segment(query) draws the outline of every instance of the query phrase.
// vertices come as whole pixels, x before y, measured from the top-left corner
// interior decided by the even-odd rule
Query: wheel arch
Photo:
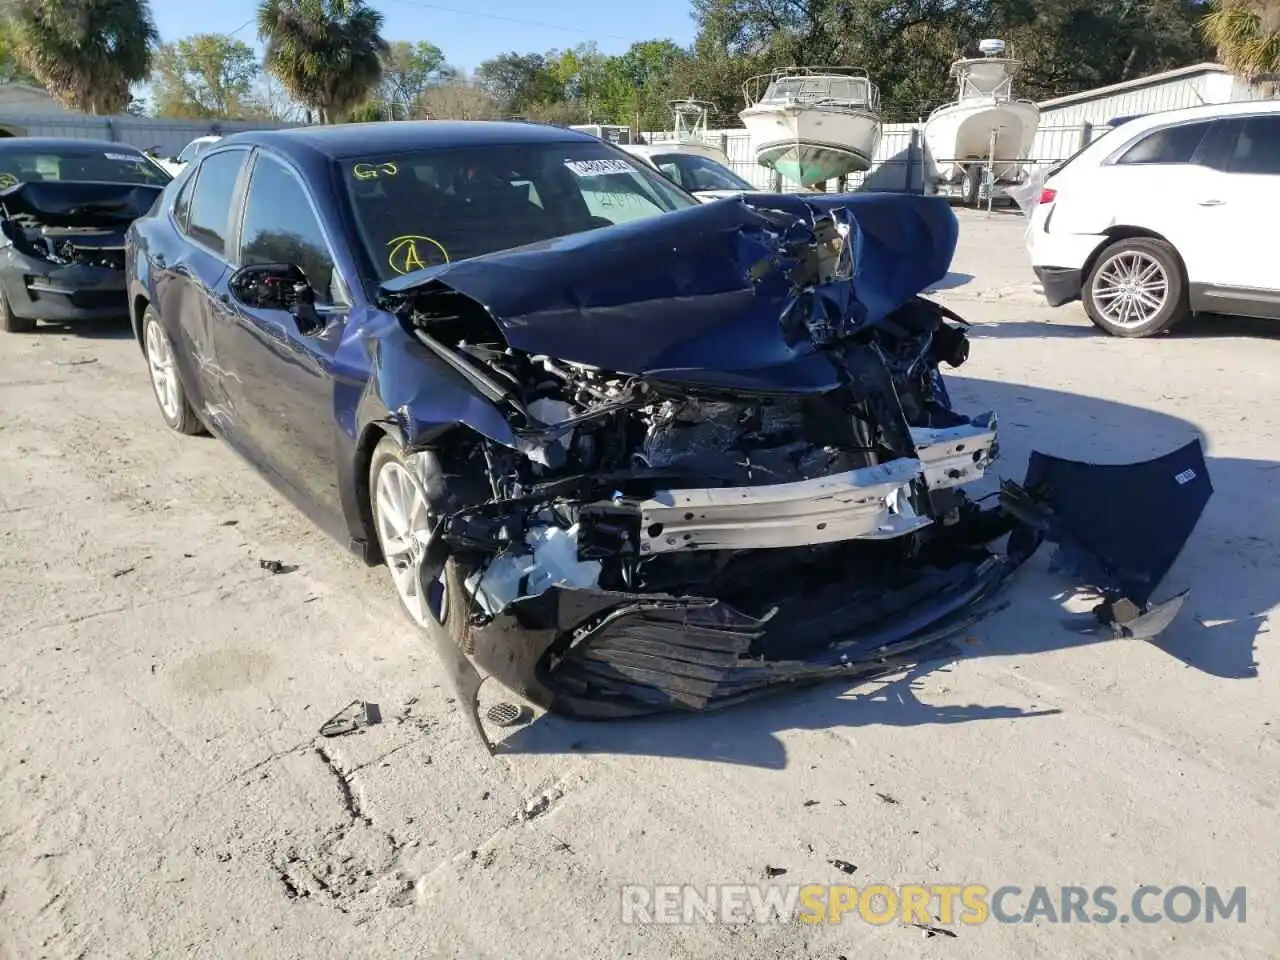
[[[477,442],[484,438],[462,424],[452,425],[434,434],[429,444],[410,444],[399,426],[386,420],[372,420],[365,425],[356,443],[353,460],[352,482],[358,525],[364,546],[361,552],[366,563],[376,565],[384,561],[378,542],[372,508],[372,493],[369,474],[376,449],[384,438],[392,438],[406,453],[427,448],[436,454],[447,468],[460,469],[460,443],[467,439]]]
[[[1081,274],[1082,285],[1086,285],[1095,265],[1102,255],[1116,243],[1125,239],[1146,238],[1160,241],[1168,245],[1173,252],[1181,272],[1184,285],[1189,282],[1185,263],[1176,246],[1163,235],[1151,229],[1128,225],[1118,225],[1107,228],[1102,234],[1108,239],[1096,248],[1084,263]]]
[[[146,309],[150,306],[150,299],[144,294],[138,293],[134,296],[131,306],[131,320],[134,336],[140,350],[145,353],[143,324],[142,319]]]

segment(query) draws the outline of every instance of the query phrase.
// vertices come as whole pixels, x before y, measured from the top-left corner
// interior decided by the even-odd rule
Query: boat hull
[[[926,122],[923,138],[934,180],[951,183],[964,177],[966,167],[976,162],[992,161],[995,181],[1016,181],[1020,177],[1022,165],[1031,150],[1039,121],[1039,108],[1030,101],[988,101],[958,102],[940,108]],[[997,133],[995,155],[991,156],[991,138],[993,131]]]
[[[856,108],[799,105],[758,104],[741,112],[740,117],[748,131],[757,162],[776,171],[784,178],[803,187],[809,187],[869,168],[880,140],[881,124],[878,113]]]

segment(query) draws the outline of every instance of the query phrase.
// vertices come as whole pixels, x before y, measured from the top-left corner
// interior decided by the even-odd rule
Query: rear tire
[[[155,397],[163,419],[169,428],[183,435],[197,435],[204,432],[204,428],[187,399],[178,373],[171,343],[154,308],[148,305],[142,316],[143,348]]]
[[[983,169],[981,164],[972,164],[965,169],[965,198],[967,205],[977,208],[980,204]]]
[[[37,321],[34,319],[18,317],[14,314],[7,298],[0,288],[0,331],[11,333],[27,333],[35,331]]]
[[[1088,273],[1082,292],[1083,305],[1091,321],[1101,329],[1115,336],[1133,338],[1149,337],[1163,332],[1190,315],[1187,285],[1183,267],[1175,249],[1166,241],[1148,237],[1134,237],[1117,241],[1104,249]]]

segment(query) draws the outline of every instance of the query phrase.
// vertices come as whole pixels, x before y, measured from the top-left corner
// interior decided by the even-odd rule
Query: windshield
[[[22,182],[61,181],[93,181],[132,184],[164,185],[172,179],[169,175],[140,152],[122,146],[118,148],[16,148],[6,147],[0,151],[0,190]]]
[[[216,140],[196,140],[189,143],[182,151],[176,159],[176,163],[185,164],[191,162],[194,158],[217,142]]]
[[[687,191],[738,190],[753,192],[756,188],[723,165],[704,157],[691,154],[672,153],[652,156],[654,163],[664,175]]]
[[[361,239],[381,281],[432,265],[465,259],[591,229],[625,223],[696,205],[695,201],[658,174],[601,142],[569,142],[546,144],[490,145],[376,156],[340,162]]]

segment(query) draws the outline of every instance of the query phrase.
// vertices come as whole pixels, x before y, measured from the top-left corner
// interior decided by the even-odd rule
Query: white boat
[[[865,70],[847,67],[815,68],[786,69],[749,79],[744,86],[747,107],[739,115],[748,131],[756,160],[785,178],[806,188],[870,168],[881,134],[879,91]]]
[[[951,66],[951,76],[957,80],[958,99],[934,110],[925,123],[923,137],[934,183],[938,185],[964,182],[966,199],[971,203],[977,203],[984,178],[991,184],[1019,182],[1039,124],[1039,108],[1033,101],[1013,98],[1012,82],[1021,61],[1004,57],[1005,45],[1002,40],[983,40],[979,47],[983,57],[957,60]]]
[[[672,114],[674,141],[682,146],[694,148],[696,152],[706,155],[706,150],[713,151],[718,162],[728,163],[728,159],[721,146],[719,138],[713,138],[708,131],[710,114],[716,109],[713,103],[689,98],[669,101]]]

